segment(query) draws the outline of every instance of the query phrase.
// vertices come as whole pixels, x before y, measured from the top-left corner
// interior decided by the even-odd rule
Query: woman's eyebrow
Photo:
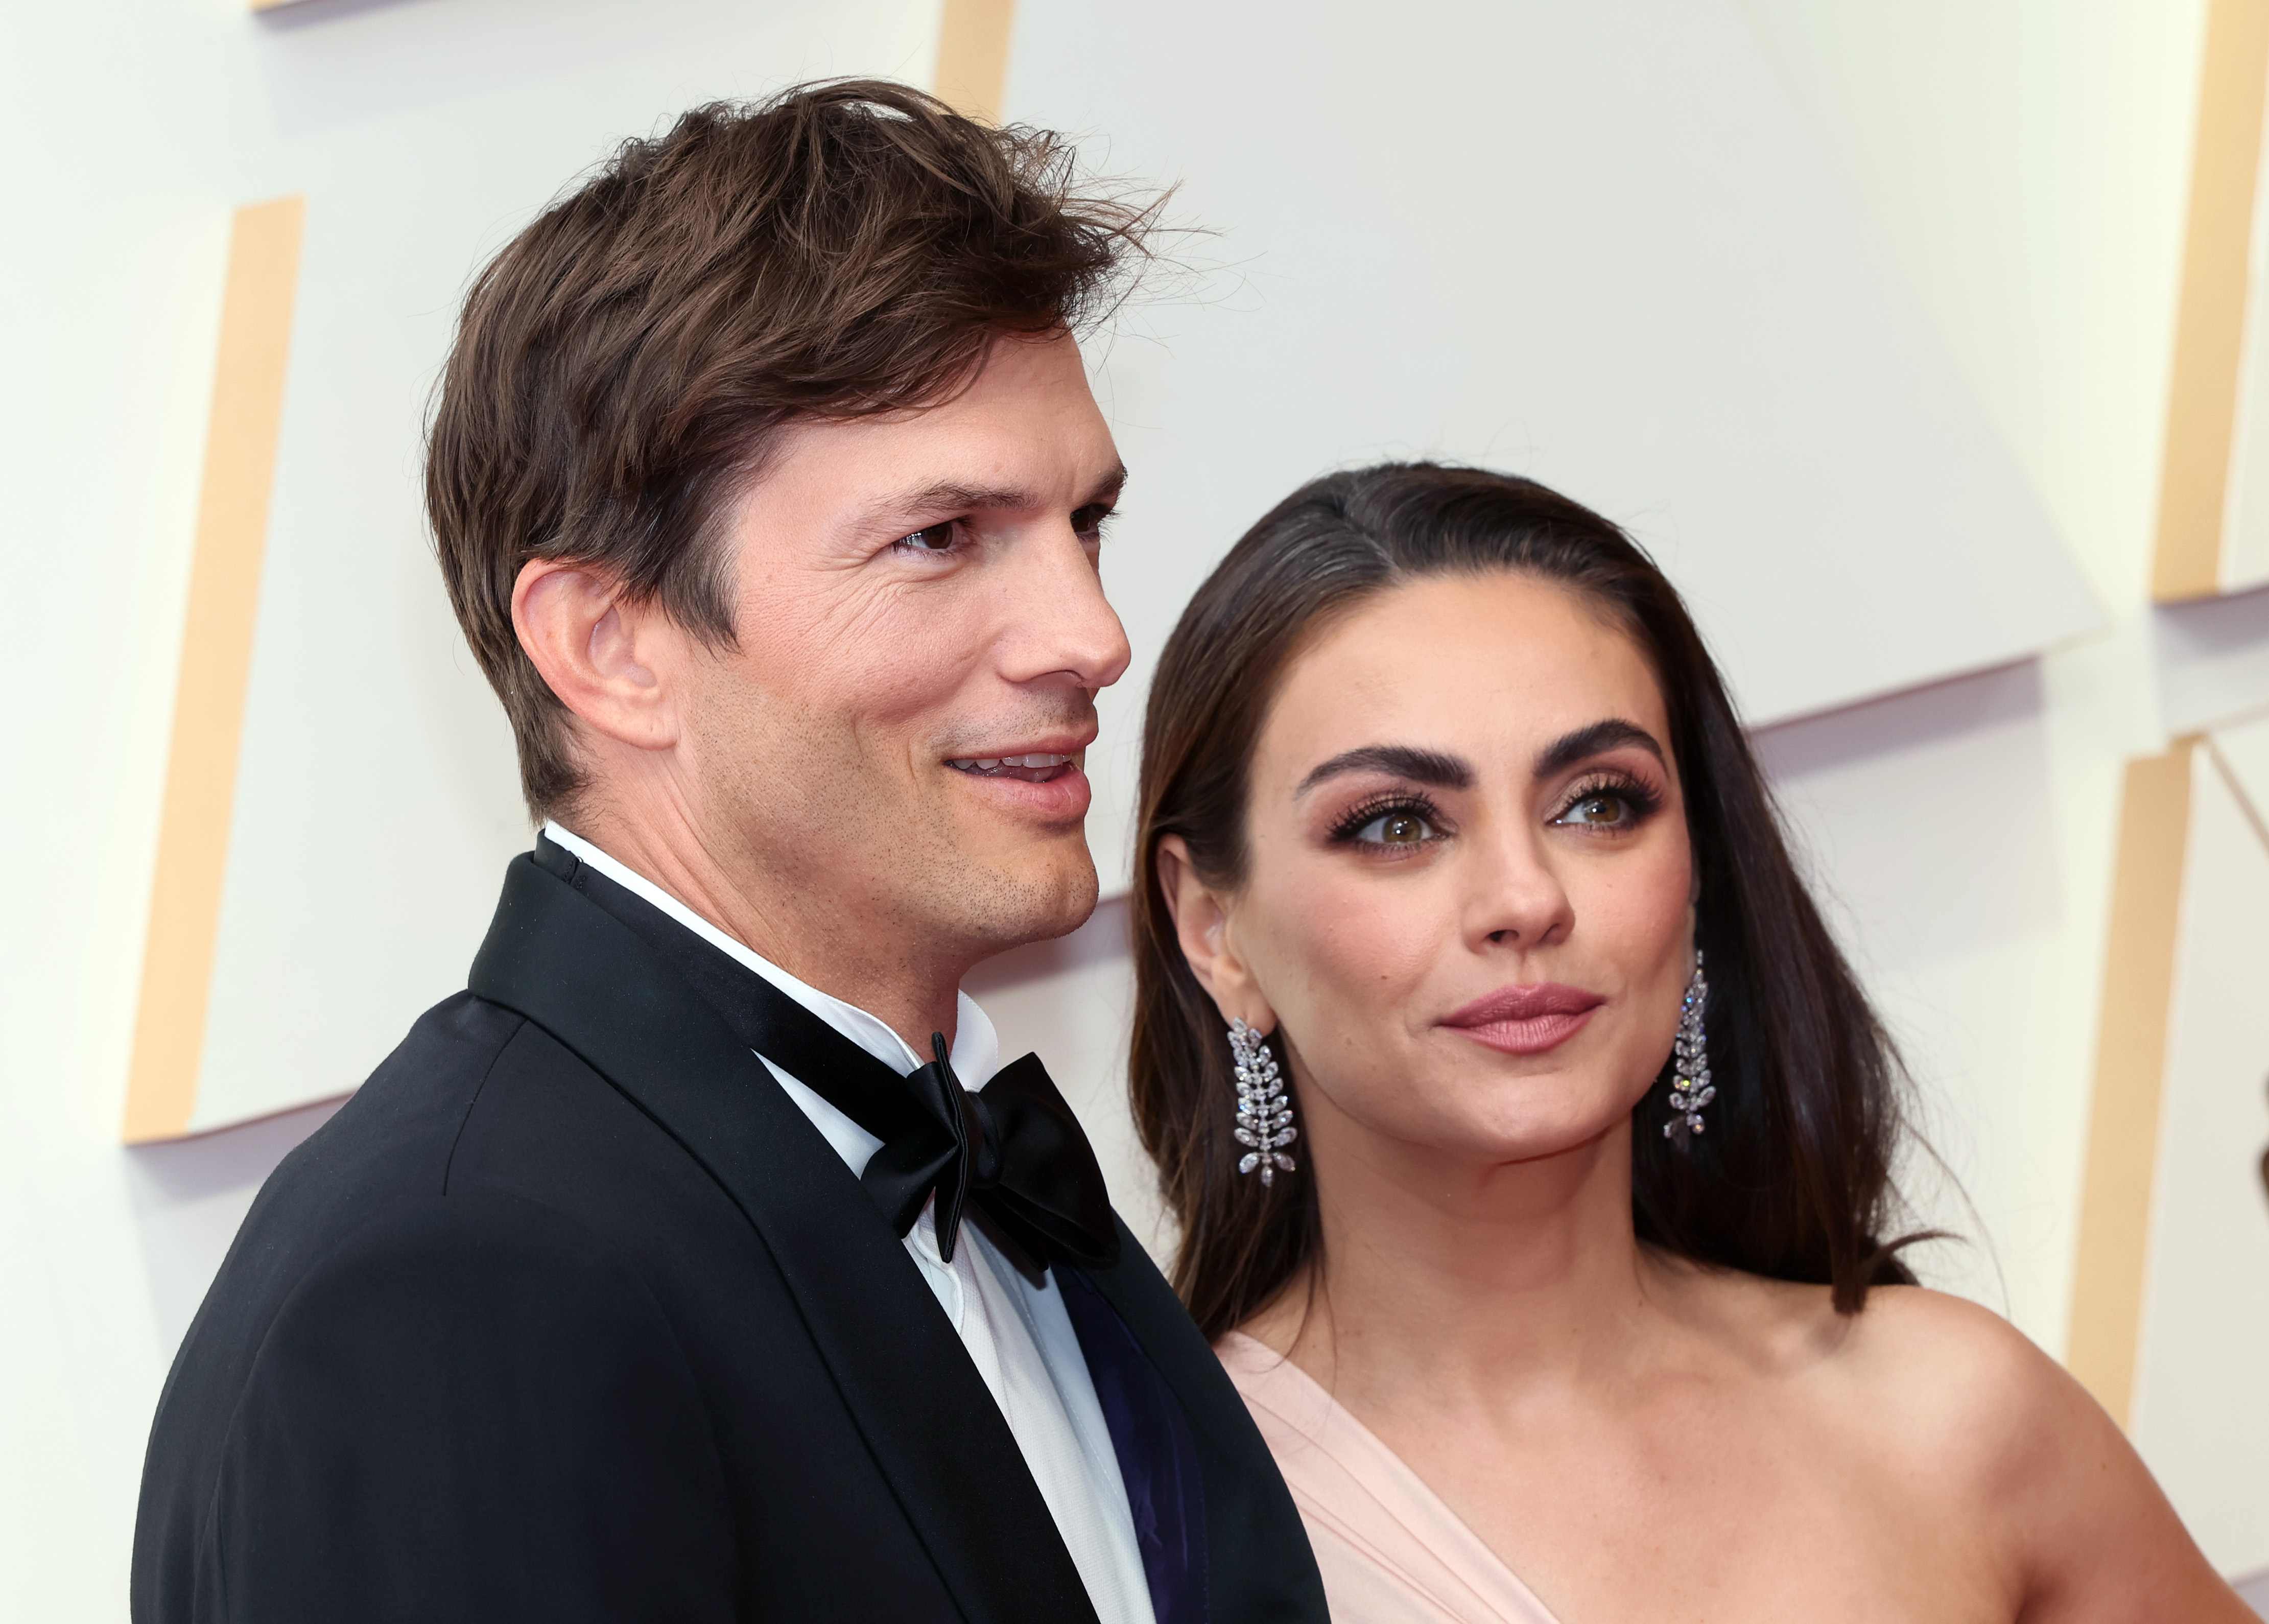
[[[1667,767],[1666,752],[1653,736],[1630,721],[1612,718],[1598,721],[1563,735],[1538,754],[1532,772],[1538,780],[1551,777],[1587,758],[1621,747],[1634,746],[1648,751]]]
[[[1461,790],[1471,787],[1475,776],[1473,767],[1461,758],[1437,751],[1406,746],[1371,745],[1343,752],[1320,764],[1303,779],[1294,793],[1296,799],[1331,779],[1359,771],[1377,771],[1438,788]]]

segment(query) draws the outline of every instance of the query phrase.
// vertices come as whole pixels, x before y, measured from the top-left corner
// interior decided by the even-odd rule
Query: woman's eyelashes
[[[1652,816],[1662,806],[1662,793],[1643,780],[1625,772],[1594,773],[1578,782],[1564,794],[1549,822],[1556,826],[1574,827],[1609,834],[1635,829]]]
[[[1330,844],[1356,848],[1370,855],[1408,856],[1449,838],[1456,830],[1436,801],[1418,791],[1398,789],[1366,797],[1340,814],[1327,831]],[[1546,821],[1549,826],[1576,828],[1593,836],[1632,832],[1650,820],[1664,805],[1664,793],[1638,776],[1615,770],[1588,774],[1559,795]]]
[[[1414,852],[1446,837],[1446,823],[1437,806],[1426,796],[1407,793],[1397,793],[1365,799],[1342,813],[1328,830],[1331,842],[1386,854],[1401,855]]]

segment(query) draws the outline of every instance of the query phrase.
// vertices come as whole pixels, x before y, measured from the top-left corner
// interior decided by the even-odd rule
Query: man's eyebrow
[[[1566,734],[1540,752],[1533,767],[1534,775],[1538,780],[1551,777],[1587,758],[1618,748],[1636,746],[1652,755],[1667,767],[1668,764],[1665,751],[1652,735],[1637,725],[1622,718],[1605,719]]]
[[[1033,491],[1014,487],[986,487],[943,482],[921,489],[882,498],[867,510],[872,521],[895,520],[930,513],[988,510],[1023,510],[1043,505]],[[1127,470],[1120,463],[1099,479],[1083,506],[1115,499],[1127,481]]]
[[[1100,479],[1094,487],[1086,506],[1105,501],[1115,501],[1122,492],[1128,477],[1128,471],[1123,463],[1119,463]]]
[[[987,509],[1021,509],[1037,505],[1032,492],[1011,487],[985,487],[965,485],[948,482],[880,499],[868,510],[876,520],[911,518],[930,513]]]
[[[1331,779],[1357,772],[1376,771],[1439,788],[1459,790],[1469,788],[1475,779],[1473,767],[1461,758],[1437,751],[1408,746],[1371,745],[1346,751],[1327,759],[1307,774],[1295,791],[1296,799]]]

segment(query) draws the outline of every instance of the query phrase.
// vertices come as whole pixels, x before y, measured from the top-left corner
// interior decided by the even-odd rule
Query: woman
[[[1417,464],[1330,476],[1295,494],[1240,541],[1186,611],[1156,673],[1146,724],[1133,1091],[1139,1124],[1184,1236],[1176,1283],[1245,1394],[1306,1516],[1336,1616],[1353,1624],[1415,1621],[2244,1620],[2114,1425],[2067,1377],[1994,1315],[1915,1287],[1890,1231],[1899,1076],[1885,1037],[1799,878],[1722,683],[1673,587],[1612,524],[1526,480]]]

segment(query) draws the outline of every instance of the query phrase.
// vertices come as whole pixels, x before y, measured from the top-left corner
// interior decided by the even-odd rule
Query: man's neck
[[[593,808],[560,820],[561,826],[651,883],[721,932],[795,978],[876,1017],[895,1030],[920,1057],[929,1058],[931,1033],[942,1033],[950,1045],[956,1034],[959,985],[966,966],[950,961],[928,963],[907,952],[907,933],[888,921],[861,919],[867,910],[803,887],[787,898],[762,876],[735,875],[689,827],[659,831]]]

